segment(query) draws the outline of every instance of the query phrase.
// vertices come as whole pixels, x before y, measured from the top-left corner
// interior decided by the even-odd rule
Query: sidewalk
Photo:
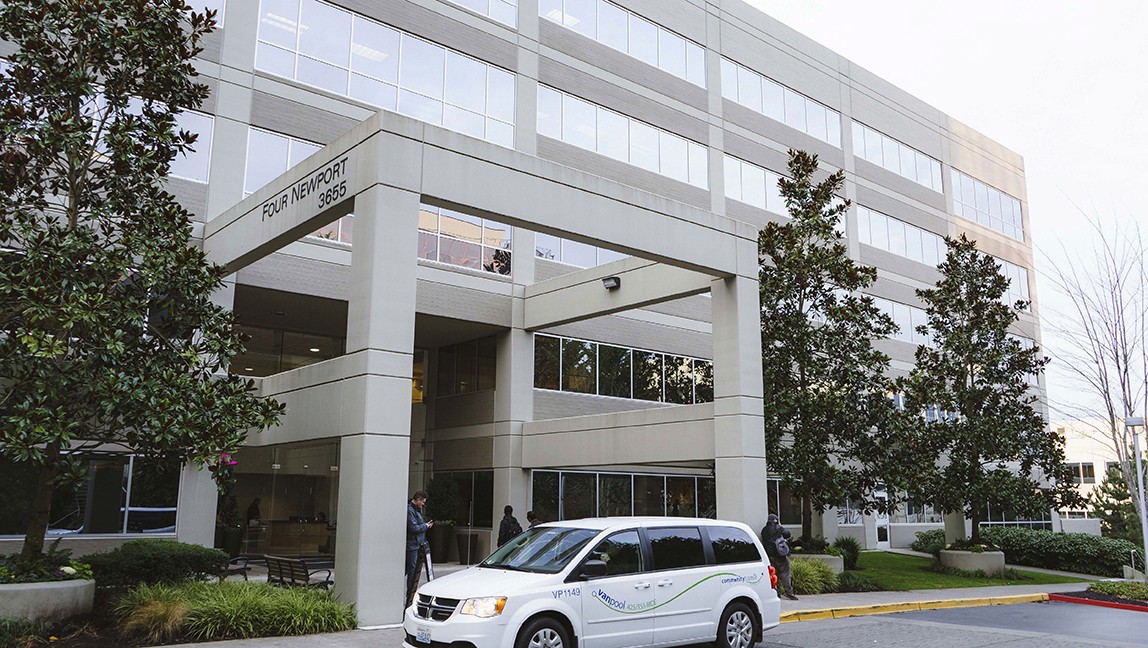
[[[889,592],[844,593],[803,596],[797,601],[781,600],[782,623],[942,608],[970,607],[1046,601],[1049,593],[1080,591],[1086,587],[1081,582],[1040,585],[999,586]],[[277,637],[243,640],[212,642],[212,647],[225,648],[400,648],[404,635],[402,627],[394,626],[339,633],[298,637]],[[436,565],[436,577],[467,568],[454,563]],[[1010,565],[1021,569],[1066,575],[1086,579],[1098,579],[1092,576]],[[257,566],[250,575],[252,580],[266,579]]]

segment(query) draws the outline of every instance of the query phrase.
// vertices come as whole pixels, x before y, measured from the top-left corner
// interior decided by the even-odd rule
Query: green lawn
[[[878,551],[862,551],[858,561],[859,573],[871,579],[886,590],[892,591],[1009,585],[1066,583],[1075,582],[1090,582],[1078,579],[1022,570],[1015,571],[1024,578],[974,578],[944,574],[927,570],[933,559]]]

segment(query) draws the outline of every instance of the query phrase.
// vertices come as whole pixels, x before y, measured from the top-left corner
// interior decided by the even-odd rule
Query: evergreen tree
[[[77,453],[98,446],[120,447],[149,459],[216,463],[240,444],[248,431],[273,425],[283,408],[274,401],[253,396],[253,382],[224,374],[229,360],[243,348],[232,314],[209,300],[227,274],[191,242],[190,216],[164,188],[171,160],[195,146],[195,135],[175,130],[176,116],[203,103],[209,88],[196,82],[192,60],[201,50],[200,39],[214,27],[213,15],[193,13],[182,0],[6,0],[0,4],[0,39],[18,48],[0,72],[0,350],[0,451],[9,459],[39,470],[22,553],[30,557],[42,552],[54,485],[77,471]]]
[[[1104,536],[1128,540],[1140,548],[1143,544],[1140,523],[1136,508],[1124,478],[1122,468],[1113,465],[1107,472],[1103,483],[1089,494],[1088,503],[1092,516],[1101,520],[1102,531]]]
[[[875,282],[877,269],[860,265],[849,258],[840,227],[851,202],[839,198],[845,175],[840,171],[817,183],[812,180],[817,168],[817,156],[790,150],[789,176],[779,182],[790,218],[787,222],[770,222],[759,234],[762,359],[764,387],[764,428],[770,466],[802,500],[802,535],[812,537],[812,511],[839,505],[846,497],[867,498],[880,482],[893,487],[888,421],[892,407],[886,375],[890,359],[872,346],[873,339],[891,334],[896,326],[860,291]],[[877,500],[867,499],[864,508],[879,506]]]
[[[1035,345],[1027,347],[1008,330],[1028,303],[1007,304],[1002,301],[1009,284],[993,257],[977,251],[975,243],[963,235],[958,239],[946,238],[948,253],[938,268],[942,276],[934,288],[916,291],[927,309],[927,326],[917,327],[920,333],[931,336],[931,344],[917,347],[915,367],[902,383],[916,444],[935,459],[924,466],[919,495],[947,513],[960,511],[972,521],[972,541],[979,542],[979,526],[989,504],[1032,516],[1058,504],[1074,501],[1077,495],[1064,462],[1063,439],[1047,427],[1044,417],[1033,408],[1039,397],[1030,390],[1030,378],[1037,376],[1047,362]]]

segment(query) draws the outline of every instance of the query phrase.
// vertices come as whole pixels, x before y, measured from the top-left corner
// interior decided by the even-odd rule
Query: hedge
[[[1123,577],[1123,565],[1128,563],[1131,550],[1135,550],[1136,546],[1125,540],[1109,538],[1081,533],[1061,533],[1017,527],[985,526],[981,528],[981,537],[1004,550],[1007,563],[1110,577]]]
[[[109,552],[92,554],[82,559],[90,565],[98,587],[130,587],[143,584],[176,583],[182,581],[218,577],[228,558],[223,551],[166,539],[139,539],[125,542],[121,547]]]

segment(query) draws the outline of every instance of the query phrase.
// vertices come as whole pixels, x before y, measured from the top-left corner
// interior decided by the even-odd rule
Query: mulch
[[[1086,590],[1077,592],[1064,592],[1057,594],[1050,594],[1050,600],[1057,600],[1076,603],[1099,605],[1109,607],[1118,607],[1122,609],[1132,609],[1137,611],[1148,612],[1148,602],[1114,596],[1099,592]]]

